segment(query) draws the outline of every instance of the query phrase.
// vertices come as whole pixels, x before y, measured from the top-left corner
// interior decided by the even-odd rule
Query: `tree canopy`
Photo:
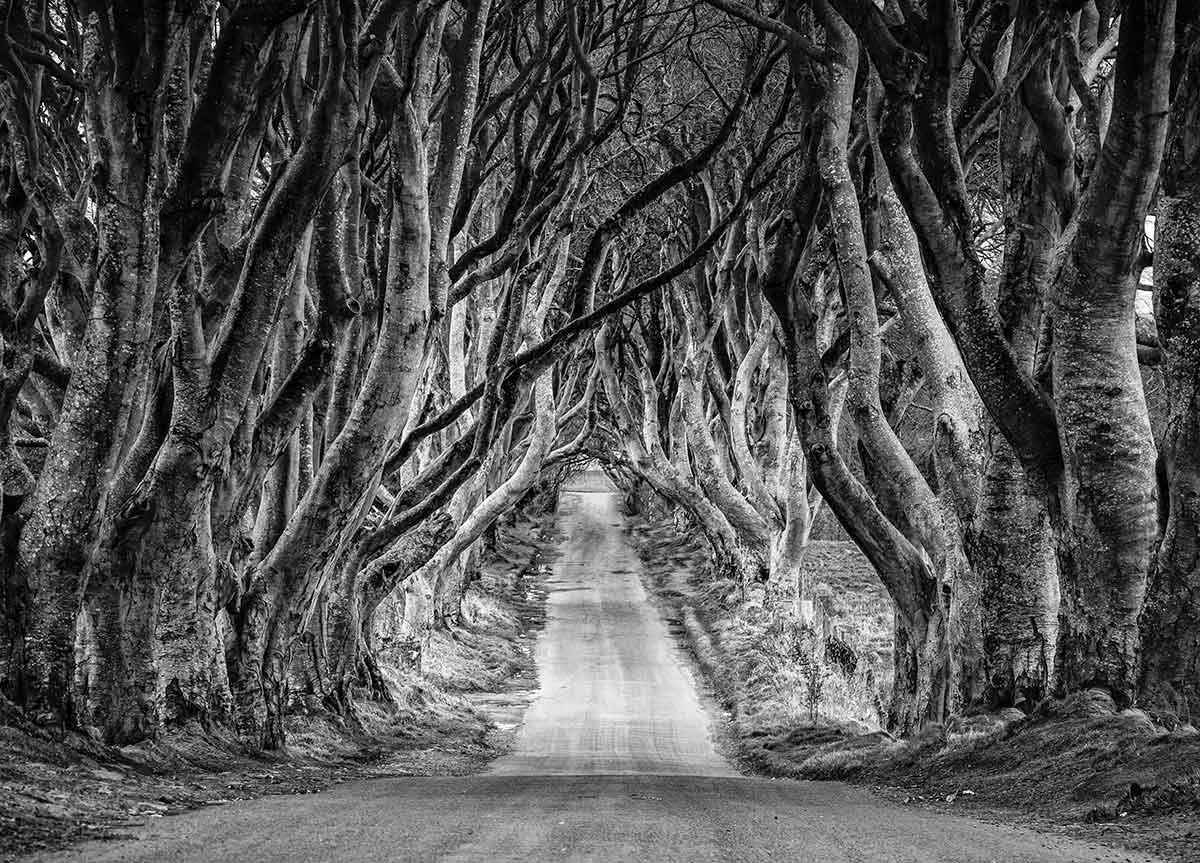
[[[1200,27],[1196,0],[925,0],[480,0],[148,0],[142,4],[27,0],[9,4],[0,41],[0,560],[0,688],[33,716],[127,743],[191,722],[232,727],[255,746],[280,747],[290,698],[303,691],[344,714],[371,662],[370,618],[387,596],[399,594],[413,636],[452,618],[481,541],[502,514],[591,461],[628,489],[652,490],[707,540],[716,569],[773,595],[806,594],[801,565],[815,520],[826,509],[871,561],[896,605],[896,679],[888,719],[898,730],[1092,687],[1183,721],[1200,709]]]

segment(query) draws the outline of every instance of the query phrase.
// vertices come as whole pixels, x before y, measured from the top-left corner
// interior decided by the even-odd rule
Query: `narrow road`
[[[1103,849],[1042,834],[890,804],[847,785],[743,778],[714,751],[708,732],[709,721],[664,626],[648,604],[638,576],[639,560],[623,535],[618,496],[604,478],[587,474],[562,496],[563,546],[550,583],[549,618],[537,648],[541,692],[529,709],[513,753],[496,761],[488,775],[462,778],[402,778],[348,784],[323,794],[272,797],[156,820],[131,841],[91,843],[70,852],[39,858],[53,861],[208,863],[307,861],[311,863],[395,861],[658,861],[669,862],[782,860],[797,863],[926,863],[1149,861],[1154,858]]]
[[[538,642],[536,657],[541,693],[528,710],[512,754],[495,761],[491,774],[510,776],[659,774],[732,777],[739,775],[714,751],[709,732],[709,719],[699,701],[693,683],[674,654],[672,642],[663,622],[649,602],[638,574],[641,561],[624,536],[617,495],[603,472],[585,473],[563,492],[559,509],[560,528],[566,538],[550,579],[546,629]]]

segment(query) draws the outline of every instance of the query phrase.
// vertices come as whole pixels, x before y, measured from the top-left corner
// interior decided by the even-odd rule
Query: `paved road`
[[[563,549],[552,576],[548,624],[537,645],[542,692],[531,706],[513,753],[497,761],[488,775],[464,778],[400,779],[353,783],[322,794],[265,798],[153,821],[134,841],[92,844],[44,860],[98,863],[167,861],[174,863],[441,861],[661,861],[666,862],[787,860],[791,863],[950,863],[1150,860],[1025,831],[888,804],[846,785],[742,778],[716,754],[709,739],[707,718],[661,622],[649,608],[637,576],[638,559],[621,534],[617,495],[597,476],[587,476],[563,496]]]
[[[546,628],[537,645],[536,656],[541,693],[528,709],[512,754],[496,761],[491,773],[510,776],[663,774],[731,777],[739,775],[713,749],[707,716],[661,618],[649,603],[639,575],[640,560],[620,529],[623,521],[611,483],[600,473],[581,476],[564,493],[560,506],[560,526],[566,538],[550,578]]]

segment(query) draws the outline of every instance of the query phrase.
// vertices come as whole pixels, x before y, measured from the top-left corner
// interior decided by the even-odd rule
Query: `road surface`
[[[893,805],[847,785],[743,778],[713,749],[705,710],[664,626],[647,602],[638,575],[639,561],[623,535],[617,494],[602,476],[584,475],[564,493],[561,506],[562,547],[551,578],[547,625],[536,647],[541,691],[530,707],[512,753],[496,761],[489,773],[477,777],[384,779],[348,784],[322,794],[271,797],[155,820],[132,841],[96,842],[41,859],[54,861],[208,863],[307,861],[311,863],[395,861],[676,861],[680,862],[786,860],[790,863],[950,863],[1151,860],[1023,830]]]
[[[714,751],[709,728],[710,721],[699,701],[694,684],[677,658],[666,626],[649,602],[638,573],[641,562],[622,531],[623,520],[611,482],[601,473],[587,473],[573,481],[562,496],[559,510],[560,526],[566,538],[550,578],[546,628],[537,645],[536,657],[541,693],[527,711],[512,754],[494,762],[492,774],[514,776],[659,774],[733,777],[739,775]]]

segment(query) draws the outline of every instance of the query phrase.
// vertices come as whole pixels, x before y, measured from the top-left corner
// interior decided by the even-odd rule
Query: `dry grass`
[[[804,564],[820,612],[813,628],[798,618],[789,599],[745,590],[734,580],[713,578],[707,568],[706,553],[693,532],[681,531],[672,522],[632,519],[633,537],[645,564],[654,595],[668,608],[668,616],[677,621],[688,645],[738,727],[742,738],[817,719],[850,724],[861,732],[879,729],[883,694],[891,685],[892,617],[890,600],[866,559],[849,542],[813,541]]]

